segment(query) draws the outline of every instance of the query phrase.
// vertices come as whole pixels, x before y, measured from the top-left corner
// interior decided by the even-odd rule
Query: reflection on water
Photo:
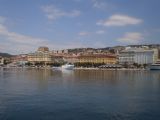
[[[58,119],[56,120],[62,119],[91,120],[95,120],[99,119],[103,120],[110,119],[143,119],[147,120],[152,119],[160,119],[159,110],[160,112],[160,71],[128,71],[94,70],[79,70],[69,71],[67,70],[59,71],[47,69],[31,69],[1,68],[0,71],[0,120],[6,120],[21,119],[25,120],[32,119],[45,119],[49,120]]]

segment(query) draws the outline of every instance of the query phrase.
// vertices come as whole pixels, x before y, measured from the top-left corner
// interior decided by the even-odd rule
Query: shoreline
[[[115,70],[119,71],[124,70],[137,71],[141,71],[150,70],[148,69],[142,69],[134,68],[136,69],[130,68],[73,68],[76,70],[112,70],[117,71]]]
[[[123,71],[129,70],[130,71],[146,71],[151,69],[137,68],[95,68],[89,67],[91,68],[80,67],[76,67],[72,70],[109,70],[120,71],[124,70]],[[7,69],[11,69],[9,68],[14,69],[55,69],[52,67],[0,67],[0,68],[4,69],[2,68]],[[59,68],[58,66],[57,68]]]

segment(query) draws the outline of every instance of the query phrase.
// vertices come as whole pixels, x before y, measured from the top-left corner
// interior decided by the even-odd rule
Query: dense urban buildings
[[[85,63],[92,65],[112,65],[127,65],[125,64],[132,65],[136,64],[140,65],[144,65],[144,64],[148,65],[154,63],[156,63],[159,59],[159,53],[160,47],[154,46],[153,45],[149,47],[149,46],[136,45],[134,46],[125,46],[127,47],[121,46],[111,47],[98,49],[90,48],[84,48],[70,49],[56,50],[52,50],[50,51],[48,47],[44,46],[39,47],[36,51],[32,53],[26,54],[15,55],[10,57],[5,57],[1,56],[0,59],[0,65],[7,64],[14,65],[22,65],[20,66],[29,65],[37,65],[46,66],[60,65],[68,63],[75,64],[80,63],[80,65],[87,64]]]

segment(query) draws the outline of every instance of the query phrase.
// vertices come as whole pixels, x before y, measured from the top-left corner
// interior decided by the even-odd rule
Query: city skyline
[[[160,16],[156,13],[160,10],[159,5],[160,1],[158,0],[149,1],[143,0],[140,1],[136,0],[133,1],[129,0],[123,0],[119,1],[113,0],[62,0],[50,0],[46,1],[40,0],[31,1],[33,0],[24,1],[16,0],[12,1],[6,0],[0,0],[0,43],[0,52],[6,52],[14,54],[18,54],[23,52],[26,53],[34,51],[39,46],[47,46],[51,49],[64,49],[69,48],[92,47],[96,48],[101,47],[106,47],[120,45],[145,44],[159,44],[160,23],[159,25]]]

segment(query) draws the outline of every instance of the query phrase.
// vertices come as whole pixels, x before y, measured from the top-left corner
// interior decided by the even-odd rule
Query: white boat
[[[73,70],[74,69],[74,65],[72,64],[64,64],[66,65],[62,65],[62,71],[64,69],[69,70]]]
[[[160,70],[160,62],[157,62],[155,63],[150,66],[150,70]]]

